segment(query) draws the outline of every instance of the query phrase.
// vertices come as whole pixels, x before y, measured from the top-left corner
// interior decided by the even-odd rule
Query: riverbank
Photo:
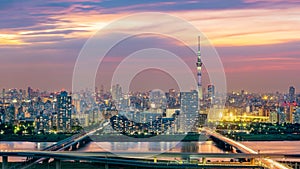
[[[300,134],[247,134],[241,133],[243,134],[235,133],[235,135],[227,135],[228,137],[233,139],[237,141],[300,141]]]
[[[74,134],[49,134],[31,135],[19,135],[11,134],[3,135],[4,134],[0,135],[0,141],[21,141],[38,142],[57,142],[64,139],[69,137],[73,135]]]

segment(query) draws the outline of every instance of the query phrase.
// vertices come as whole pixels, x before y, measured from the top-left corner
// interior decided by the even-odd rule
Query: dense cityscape
[[[19,168],[24,165],[26,169],[32,165],[49,164],[50,158],[45,158],[45,153],[41,156],[38,154],[46,152],[73,151],[79,150],[90,143],[97,142],[109,142],[113,149],[119,150],[114,144],[123,142],[127,148],[121,148],[121,150],[128,150],[128,142],[146,142],[150,144],[156,143],[189,142],[188,146],[182,145],[179,161],[175,158],[172,165],[182,167],[200,165],[205,166],[209,163],[217,166],[220,162],[207,160],[207,155],[198,153],[199,148],[195,143],[208,140],[214,143],[215,147],[222,151],[222,155],[210,154],[218,157],[228,153],[232,159],[225,161],[221,161],[222,166],[228,166],[243,167],[248,166],[252,168],[259,166],[263,168],[286,168],[288,167],[272,159],[257,157],[261,150],[255,151],[237,141],[300,141],[300,94],[296,94],[296,87],[290,86],[287,93],[269,93],[261,94],[249,93],[244,90],[230,93],[220,93],[213,83],[207,86],[207,90],[203,87],[202,78],[202,59],[200,43],[200,36],[198,36],[197,65],[197,88],[190,91],[177,91],[171,88],[167,92],[157,89],[145,92],[134,92],[124,93],[120,84],[113,85],[109,91],[105,90],[103,85],[93,91],[85,90],[70,92],[64,90],[58,91],[42,91],[28,87],[27,90],[21,89],[2,89],[0,116],[0,129],[1,141],[55,142],[53,144],[41,149],[31,155],[26,154],[26,160],[22,163],[18,163],[14,168]],[[108,164],[127,166],[134,161],[128,159],[128,154],[124,159],[114,156],[107,160],[107,152],[100,151],[100,158],[88,157],[92,160],[99,160],[103,163],[102,159],[105,155],[105,168],[109,168]],[[24,154],[13,151],[2,150],[2,168],[6,169],[9,164],[7,154],[22,156]],[[163,168],[169,165],[169,160],[157,164],[157,157],[153,155],[153,163]],[[61,169],[61,159],[54,157],[56,169]],[[137,165],[148,166],[143,159],[134,159]],[[288,166],[298,166],[297,162],[292,161]],[[192,160],[194,153],[198,156],[198,160]],[[156,148],[149,148],[151,156]],[[83,158],[79,154],[76,158]],[[245,158],[240,155],[247,154]],[[51,153],[46,155],[53,157]],[[171,157],[176,157],[173,153]]]
[[[116,85],[109,91],[105,91],[102,87],[94,92],[71,93],[66,91],[55,92],[41,91],[28,87],[28,90],[16,89],[2,90],[2,98],[0,103],[1,109],[0,123],[1,127],[0,134],[28,135],[37,134],[62,133],[77,133],[80,129],[97,124],[104,120],[110,120],[112,128],[104,132],[111,133],[118,132],[130,135],[150,135],[182,133],[190,131],[195,131],[188,127],[196,123],[198,127],[206,125],[218,126],[221,128],[220,124],[233,123],[248,123],[291,124],[300,124],[300,109],[298,106],[300,103],[300,95],[296,95],[295,88],[291,86],[286,93],[255,94],[244,91],[229,93],[225,103],[220,100],[216,91],[213,85],[208,86],[200,106],[200,112],[191,120],[182,120],[180,114],[193,111],[198,112],[198,97],[196,91],[186,92],[179,92],[172,89],[164,93],[161,91],[137,92],[126,94],[122,94],[122,86]],[[239,126],[237,127],[246,130],[246,126]],[[248,134],[252,128],[247,128]]]

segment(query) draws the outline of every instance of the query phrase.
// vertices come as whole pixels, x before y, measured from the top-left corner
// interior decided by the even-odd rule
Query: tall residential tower
[[[57,124],[56,124],[58,132],[59,131],[65,132],[67,131],[71,131],[72,127],[71,129],[72,123],[71,125],[72,107],[72,97],[65,91],[61,91],[61,93],[56,97],[57,99]]]
[[[196,62],[197,67],[197,71],[198,85],[197,83],[198,87],[198,96],[199,100],[202,100],[203,99],[202,86],[202,72],[201,74],[202,66],[201,56],[200,47],[200,36],[198,36],[198,45],[197,60],[197,64]]]

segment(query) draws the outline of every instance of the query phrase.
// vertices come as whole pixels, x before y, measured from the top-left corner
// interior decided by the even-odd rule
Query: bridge
[[[259,153],[238,142],[228,138],[206,127],[201,130],[211,136],[213,139],[214,140],[218,140],[223,142],[226,149],[235,149],[238,154],[243,153],[251,154],[256,155],[260,155]],[[290,169],[290,168],[280,163],[266,157],[262,158],[256,158],[263,166],[267,168],[278,169]],[[253,163],[255,159],[253,157],[252,160],[251,158],[252,162]]]
[[[60,141],[54,144],[43,149],[42,152],[49,151],[58,151],[71,150],[78,149],[90,141],[90,140],[89,136],[92,135],[98,131],[102,130],[105,127],[110,123],[108,122],[103,122],[99,128],[91,130],[92,131],[86,132],[82,132],[74,135],[70,137]],[[27,156],[26,155],[27,159],[21,166],[16,166],[19,168],[25,169],[37,163],[50,160],[49,159],[49,158],[32,156]],[[3,161],[3,165],[5,165],[5,162],[8,160],[4,157]]]
[[[224,166],[222,167],[230,166],[230,168],[262,168],[260,167],[279,169],[286,169],[289,168],[269,158],[299,158],[300,155],[267,154],[261,154],[247,147],[240,143],[230,139],[208,128],[203,128],[202,131],[211,136],[214,141],[222,141],[227,148],[231,150],[235,150],[235,153],[182,153],[166,152],[168,153],[154,152],[144,153],[138,152],[114,152],[114,154],[110,152],[78,152],[62,151],[65,150],[74,150],[74,146],[78,148],[86,143],[91,135],[102,129],[110,123],[106,122],[97,129],[92,130],[86,133],[80,133],[61,141],[46,148],[41,151],[1,151],[0,154],[2,157],[2,168],[7,168],[8,162],[8,156],[16,156],[27,157],[27,161],[16,168],[22,168],[24,169],[39,163],[44,162],[48,163],[50,159],[55,159],[56,168],[60,169],[61,164],[61,160],[74,160],[78,161],[82,160],[101,163],[106,165],[111,164],[116,164],[140,167],[145,167],[147,162],[147,167],[155,166],[158,168],[164,168],[172,166],[172,168],[188,168],[192,166],[192,168],[204,167],[209,168],[210,166],[219,167]],[[240,163],[236,164],[232,163],[226,163],[214,164],[211,162],[207,161],[207,158],[216,158],[245,159],[249,159],[249,161],[239,161],[245,163]],[[174,158],[171,160],[161,160],[167,157],[168,158]],[[157,162],[158,158],[162,158],[159,163]],[[177,157],[180,160],[173,159]],[[122,156],[122,157],[115,155],[117,154]]]
[[[295,158],[299,158],[300,154],[295,155],[273,154],[250,154],[242,153],[238,154],[218,153],[185,153],[167,152],[163,153],[159,152],[95,152],[76,152],[66,151],[62,152],[44,151],[0,151],[0,157],[2,155],[3,163],[8,156],[15,156],[24,157],[29,156],[39,158],[50,158],[54,159],[56,169],[61,169],[61,163],[63,160],[72,161],[78,161],[82,160],[101,164],[105,165],[105,168],[109,168],[109,165],[116,165],[136,167],[147,168],[214,168],[265,168],[261,166],[248,162],[241,163],[233,162],[225,162],[219,163],[213,162],[209,162],[202,159],[209,158],[271,158],[287,158],[291,157]],[[183,157],[187,160],[174,160],[174,159]],[[6,168],[8,164],[2,163],[2,168]]]

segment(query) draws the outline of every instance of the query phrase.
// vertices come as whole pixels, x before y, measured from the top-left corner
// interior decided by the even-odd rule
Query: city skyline
[[[45,1],[29,0],[25,1],[9,0],[1,0],[0,5],[0,117],[0,160],[1,168],[116,168],[273,168],[280,169],[297,168],[300,164],[299,158],[300,130],[300,49],[300,0],[166,0],[57,0]]]
[[[204,33],[216,48],[224,65],[227,81],[228,91],[239,91],[243,89],[252,92],[287,92],[289,85],[300,89],[300,80],[297,76],[300,70],[299,65],[300,61],[299,40],[300,31],[299,27],[300,5],[298,0],[283,1],[279,0],[275,2],[267,0],[236,0],[229,3],[225,3],[218,0],[210,1],[172,1],[153,3],[146,1],[117,2],[107,1],[96,1],[88,2],[84,0],[71,0],[62,2],[56,1],[44,3],[34,1],[19,2],[15,1],[1,1],[0,14],[7,16],[1,19],[0,30],[0,53],[1,58],[0,77],[0,88],[25,88],[29,86],[46,90],[57,90],[64,88],[71,90],[73,68],[79,52],[87,39],[100,28],[117,19],[138,12],[164,12],[184,19],[194,25]],[[160,42],[161,38],[151,38],[150,42],[166,46],[170,48],[180,48],[178,44],[168,41]],[[120,52],[116,52],[114,58],[108,59],[108,63],[113,64],[123,58]],[[167,85],[174,83],[171,78],[165,74],[157,76],[165,79]],[[197,35],[187,35],[197,49]],[[96,82],[96,86],[103,84],[108,87],[107,82],[100,77]],[[155,77],[159,73],[148,71],[145,76]],[[209,83],[204,71],[204,87]],[[196,60],[187,60],[194,66]],[[150,82],[142,78],[136,80]]]
[[[46,95],[53,93],[55,94],[63,91],[70,92],[72,95],[72,90],[67,90],[64,88],[56,90],[48,90],[37,88],[31,88],[31,86],[27,86],[29,87],[21,88],[3,88],[1,89],[1,93],[6,92],[4,93],[8,93],[11,91],[23,91],[27,92],[25,94],[29,93],[27,91],[30,87],[30,90]],[[300,92],[294,86],[290,85],[286,90],[282,92],[278,91],[274,92],[267,91],[263,92],[251,92],[245,89],[228,91],[227,92],[226,94],[233,94],[231,93],[238,94],[244,93],[247,94],[258,94],[264,96],[264,95],[273,94],[277,94],[275,93],[286,95],[289,97],[290,92],[291,88],[294,88],[295,92],[293,93],[296,95],[300,95]],[[161,89],[141,90],[130,90],[127,92],[123,92],[119,94],[126,95],[136,93],[150,93],[153,91],[159,91],[167,93],[171,90],[173,90],[180,93],[181,92],[178,88],[168,87],[169,88]],[[113,90],[115,86],[120,86],[121,88],[123,87],[118,84],[114,85],[112,85],[111,88],[106,87],[102,85],[101,86],[97,86],[94,91],[88,90],[88,89],[80,91],[74,93],[86,92],[101,93],[99,92],[109,93]],[[208,84],[207,86],[203,86],[202,91],[203,96],[206,95],[210,96],[212,91],[213,91],[213,93],[219,94],[223,94],[219,92],[218,91],[213,84]],[[189,90],[192,91],[196,89],[194,89]],[[0,96],[1,99],[3,97],[1,96]],[[102,89],[103,86],[103,91]]]

